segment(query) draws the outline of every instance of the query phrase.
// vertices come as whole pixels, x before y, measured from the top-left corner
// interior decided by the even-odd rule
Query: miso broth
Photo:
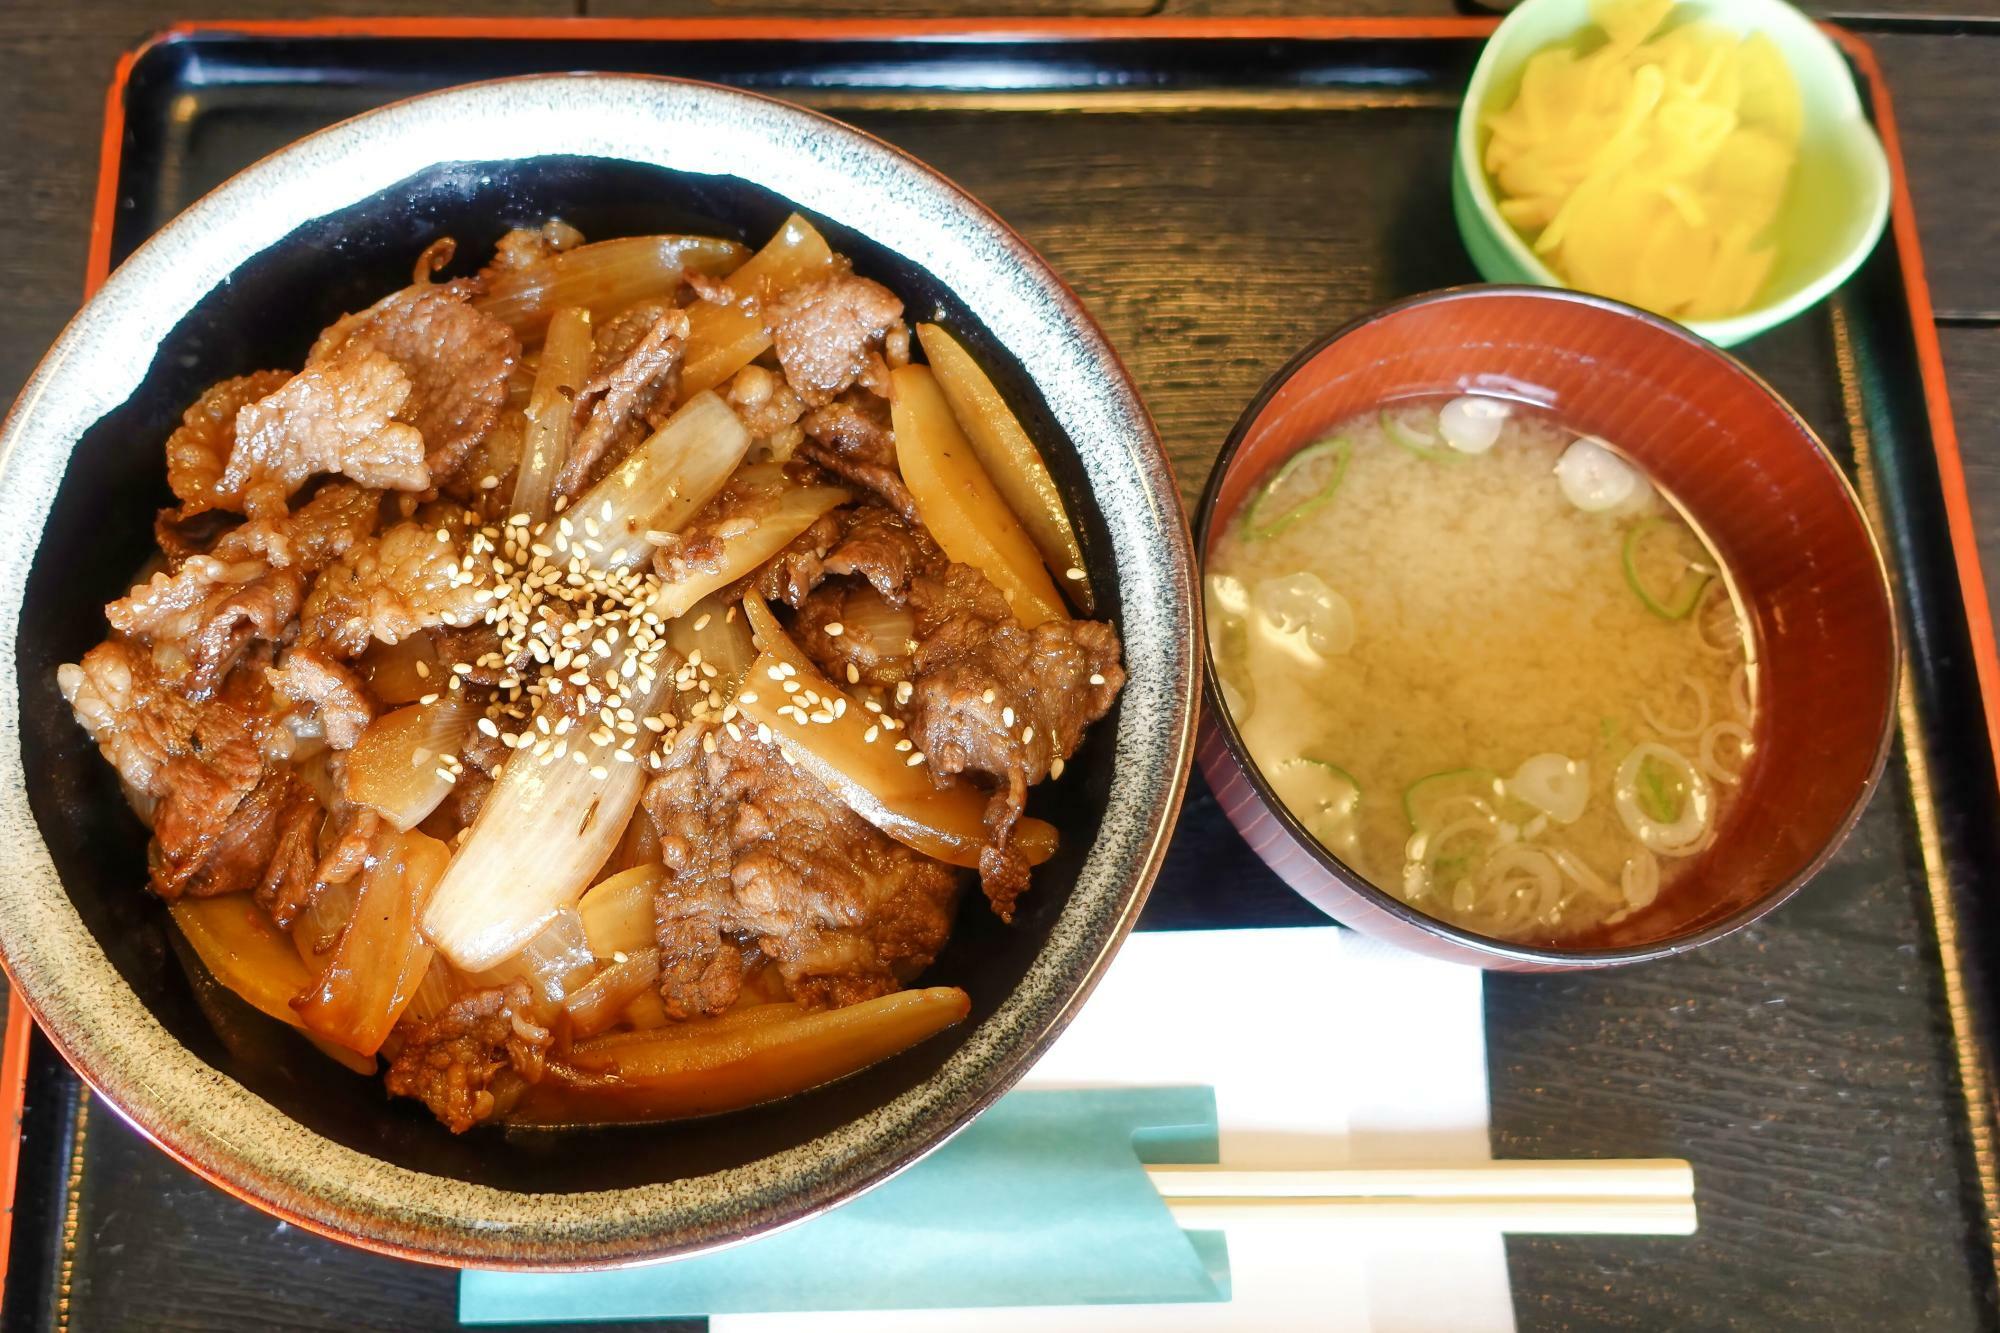
[[[1678,507],[1606,442],[1580,437],[1543,413],[1489,398],[1399,401],[1346,422],[1265,478],[1210,552],[1208,618],[1221,691],[1254,761],[1283,801],[1330,851],[1372,882],[1429,914],[1479,932],[1521,942],[1558,943],[1612,925],[1669,893],[1715,836],[1754,754],[1755,650],[1728,571]]]

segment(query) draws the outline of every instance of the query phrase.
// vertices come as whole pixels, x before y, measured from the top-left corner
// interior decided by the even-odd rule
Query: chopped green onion
[[[1670,542],[1684,529],[1664,517],[1653,517],[1636,524],[1627,535],[1623,548],[1622,560],[1626,581],[1644,605],[1656,615],[1669,620],[1684,619],[1692,613],[1713,576],[1711,572],[1679,552],[1670,552],[1668,559],[1679,561],[1680,568],[1675,572],[1671,586],[1662,587],[1659,580],[1649,579],[1648,572],[1641,569],[1642,563],[1650,563],[1646,548],[1655,536],[1663,536]]]
[[[1457,462],[1468,456],[1443,446],[1438,436],[1425,434],[1413,428],[1391,409],[1385,407],[1380,414],[1380,422],[1383,429],[1393,443],[1422,459],[1435,462]]]
[[[1343,435],[1315,442],[1301,450],[1285,462],[1251,502],[1245,518],[1245,534],[1248,539],[1259,540],[1276,536],[1332,499],[1343,480],[1352,451],[1350,441]],[[1324,457],[1333,457],[1331,476],[1320,490],[1275,516],[1265,517],[1265,511],[1280,488],[1300,469],[1312,461]]]
[[[1637,770],[1636,795],[1640,807],[1648,817],[1660,823],[1671,824],[1679,818],[1685,794],[1683,787],[1668,770],[1668,766],[1649,754],[1641,762]]]
[[[1495,809],[1503,791],[1500,777],[1490,769],[1466,768],[1432,774],[1417,780],[1404,792],[1404,808],[1414,833],[1435,830],[1458,814],[1447,814],[1449,807],[1468,804],[1488,818],[1495,818]]]

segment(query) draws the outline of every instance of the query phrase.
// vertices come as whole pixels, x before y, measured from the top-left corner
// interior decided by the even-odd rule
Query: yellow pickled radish
[[[1682,318],[1718,318],[1753,305],[1776,261],[1771,234],[1796,166],[1803,111],[1797,85],[1776,46],[1760,33],[1746,38],[1707,20],[1674,21],[1674,0],[1592,0],[1593,30],[1537,53],[1526,62],[1515,98],[1485,117],[1484,164],[1495,185],[1501,214],[1566,282]]]

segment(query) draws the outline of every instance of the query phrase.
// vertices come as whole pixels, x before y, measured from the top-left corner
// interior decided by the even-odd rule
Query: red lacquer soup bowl
[[[1867,802],[1882,769],[1893,731],[1898,648],[1891,594],[1882,557],[1852,488],[1831,454],[1793,410],[1739,361],[1676,325],[1609,300],[1552,289],[1490,286],[1456,289],[1414,298],[1362,319],[1316,343],[1275,376],[1245,411],[1217,461],[1196,514],[1196,545],[1203,562],[1244,503],[1284,460],[1341,421],[1390,399],[1476,392],[1549,410],[1569,428],[1613,441],[1683,505],[1733,571],[1754,631],[1760,684],[1757,754],[1711,845],[1653,905],[1568,946],[1529,945],[1484,936],[1432,918],[1369,882],[1321,845],[1283,805],[1254,764],[1221,699],[1211,655],[1199,762],[1231,822],[1276,872],[1309,901],[1347,925],[1433,956],[1507,971],[1579,969],[1664,957],[1714,940],[1774,909],[1826,863]]]

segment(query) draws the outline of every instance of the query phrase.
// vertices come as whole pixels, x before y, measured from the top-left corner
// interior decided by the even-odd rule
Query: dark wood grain
[[[1991,161],[2000,141],[2000,101],[1989,95],[1967,95],[1968,90],[2000,87],[1992,67],[1994,40],[1985,36],[1899,33],[1882,33],[1869,38],[1890,85],[1924,249],[1934,303],[1939,317],[2000,319],[2000,208],[1996,208],[1992,174],[1974,164]]]
[[[1944,328],[1941,337],[1955,418],[1989,597],[1996,623],[2000,623],[2000,326]]]

